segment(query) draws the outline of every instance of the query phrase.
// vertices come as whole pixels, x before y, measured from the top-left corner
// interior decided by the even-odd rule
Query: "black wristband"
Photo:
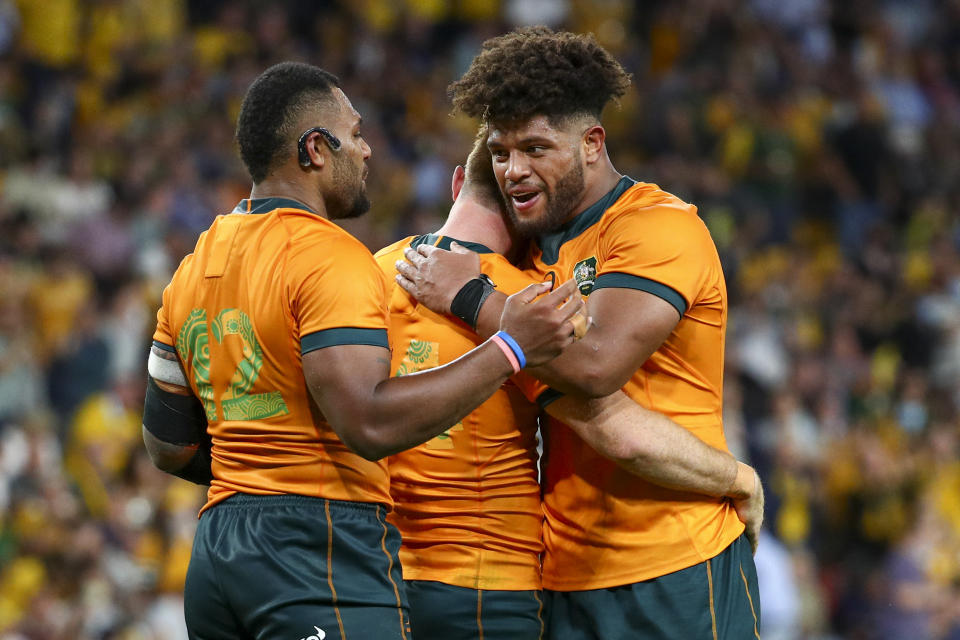
[[[481,307],[486,299],[495,290],[495,285],[488,275],[482,273],[477,277],[467,282],[458,292],[451,303],[451,314],[468,324],[471,328],[476,329],[478,319]]]

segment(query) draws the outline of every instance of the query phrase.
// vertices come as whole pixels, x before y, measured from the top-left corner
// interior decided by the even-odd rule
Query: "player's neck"
[[[482,244],[494,252],[506,255],[513,245],[513,241],[502,216],[499,211],[491,210],[478,203],[460,197],[452,206],[446,222],[436,233],[440,235],[447,236],[457,240]]]
[[[276,175],[272,175],[258,183],[253,185],[250,194],[250,199],[275,198],[286,198],[295,200],[305,205],[322,217],[327,218],[324,202],[318,191],[300,181],[288,180]]]
[[[565,220],[568,221],[578,215],[601,199],[614,188],[623,176],[614,167],[605,152],[603,156],[594,167],[588,167],[585,179],[585,189],[582,198]]]

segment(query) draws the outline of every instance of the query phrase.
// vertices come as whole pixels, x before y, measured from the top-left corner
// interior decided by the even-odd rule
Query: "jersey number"
[[[252,394],[248,393],[257,379],[264,361],[263,353],[248,316],[240,309],[227,309],[220,311],[208,327],[207,315],[205,309],[193,309],[181,328],[176,341],[177,350],[183,362],[190,362],[199,397],[205,409],[207,421],[217,421],[217,403],[221,407],[223,420],[256,420],[288,414],[289,410],[279,391]],[[227,335],[238,335],[242,341],[243,358],[237,364],[227,389],[215,400],[213,386],[210,381],[211,351],[209,336],[211,331],[218,347]]]

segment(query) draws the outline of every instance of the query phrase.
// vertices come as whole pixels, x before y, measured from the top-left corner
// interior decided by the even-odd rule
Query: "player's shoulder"
[[[516,270],[517,268],[510,262],[508,258],[501,254],[494,252],[489,252],[485,253],[478,253],[481,265],[495,269]]]
[[[378,263],[382,268],[386,265],[391,267],[397,259],[402,258],[404,250],[411,245],[414,240],[416,240],[417,236],[409,236],[384,247],[376,252],[374,256]]]
[[[315,262],[351,262],[357,260],[373,263],[372,253],[360,240],[333,222],[309,212],[292,210],[277,210],[278,223],[282,225],[291,254],[296,259],[304,259]]]
[[[348,244],[362,244],[348,232],[330,220],[306,210],[290,208],[279,208],[273,212],[275,221],[292,240],[313,241],[317,242],[322,241],[344,241]]]
[[[700,217],[696,206],[667,191],[652,183],[637,182],[620,197],[605,213],[603,218],[605,225],[616,224],[620,226],[625,223],[639,231],[681,235],[709,233]]]
[[[480,255],[482,271],[491,278],[504,293],[511,294],[536,281],[532,276],[526,273],[510,262],[508,258],[499,253],[487,253]]]
[[[641,212],[647,216],[673,216],[683,219],[697,218],[697,207],[652,183],[638,182],[630,188],[607,210],[607,214],[629,214],[633,212]]]

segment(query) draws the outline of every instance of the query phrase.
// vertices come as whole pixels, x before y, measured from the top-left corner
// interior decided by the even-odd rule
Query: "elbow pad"
[[[182,446],[207,442],[207,421],[204,409],[200,401],[193,395],[181,395],[163,390],[157,385],[152,376],[147,376],[147,386],[144,404],[143,425],[155,438],[167,443]]]

